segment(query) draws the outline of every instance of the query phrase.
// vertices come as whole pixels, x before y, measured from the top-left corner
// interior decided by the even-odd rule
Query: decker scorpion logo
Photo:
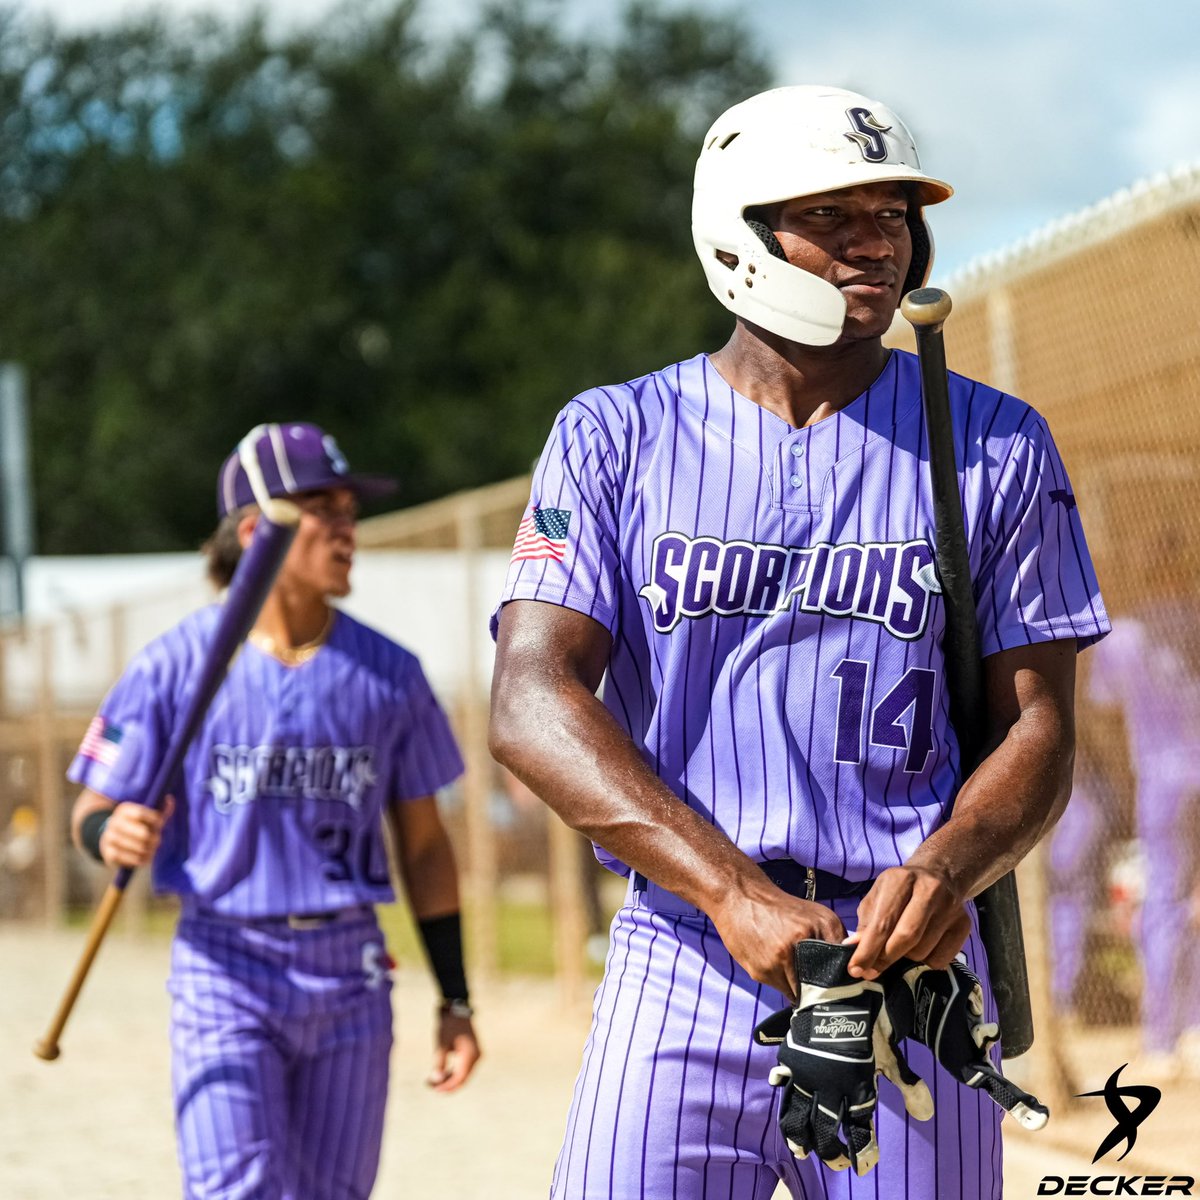
[[[1037,1187],[1037,1196],[1070,1196],[1089,1195],[1110,1197],[1117,1196],[1194,1196],[1195,1179],[1191,1176],[1139,1175],[1045,1175]],[[1080,1098],[1098,1097],[1103,1099],[1117,1124],[1101,1143],[1093,1159],[1093,1164],[1124,1142],[1125,1148],[1117,1160],[1124,1159],[1134,1146],[1138,1129],[1158,1106],[1163,1094],[1158,1088],[1147,1085],[1119,1086],[1119,1077],[1128,1064],[1124,1064],[1112,1073],[1101,1090],[1078,1094]]]
[[[1128,1144],[1116,1161],[1123,1159],[1134,1147],[1138,1128],[1152,1113],[1161,1100],[1161,1091],[1153,1086],[1141,1085],[1118,1086],[1119,1076],[1128,1064],[1124,1064],[1111,1074],[1102,1090],[1078,1094],[1082,1097],[1102,1097],[1117,1123],[1115,1127],[1100,1145],[1092,1161],[1096,1162],[1124,1140]],[[1126,1103],[1126,1097],[1136,1101],[1136,1107],[1130,1108]]]

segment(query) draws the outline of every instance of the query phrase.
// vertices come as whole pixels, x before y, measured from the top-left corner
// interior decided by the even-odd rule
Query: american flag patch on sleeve
[[[552,559],[561,562],[564,558],[571,511],[555,508],[543,508],[535,506],[530,514],[523,519],[519,526],[510,562],[541,559]]]
[[[109,767],[113,766],[119,757],[122,738],[122,729],[97,715],[90,723],[79,749],[79,754]]]

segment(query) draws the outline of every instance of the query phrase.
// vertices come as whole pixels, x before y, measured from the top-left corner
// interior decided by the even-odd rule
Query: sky
[[[948,0],[899,5],[892,0],[685,0],[688,7],[741,15],[774,67],[778,83],[822,83],[851,88],[890,105],[913,131],[926,170],[956,186],[955,198],[927,214],[936,240],[935,283],[981,256],[1002,250],[1052,221],[1082,210],[1149,176],[1200,161],[1200,42],[1193,0],[1162,0],[1142,6],[1127,0],[1008,0],[1003,4]],[[179,12],[212,11],[228,15],[246,11],[248,0],[57,0],[20,0],[25,11],[48,13],[65,25],[85,29],[152,6]],[[432,34],[469,28],[483,0],[424,0],[422,16]],[[604,31],[620,8],[609,0],[557,0],[568,29]],[[281,25],[310,23],[329,10],[329,0],[262,0],[261,6]],[[684,0],[659,0],[663,8],[682,7]]]

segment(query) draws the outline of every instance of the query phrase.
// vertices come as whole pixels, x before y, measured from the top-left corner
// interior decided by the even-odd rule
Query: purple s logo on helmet
[[[325,435],[322,440],[325,451],[333,470],[340,475],[345,475],[349,473],[349,466],[334,437],[330,435]]]
[[[882,134],[891,130],[891,126],[881,123],[868,108],[860,107],[852,107],[847,110],[847,115],[853,128],[852,132],[845,133],[845,137],[857,143],[860,148],[865,161],[873,163],[885,162],[888,157],[888,149]]]

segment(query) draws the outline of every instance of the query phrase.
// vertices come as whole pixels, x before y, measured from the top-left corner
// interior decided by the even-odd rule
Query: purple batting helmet
[[[226,460],[219,475],[217,489],[217,509],[220,517],[259,499],[244,464],[246,454],[252,454],[257,461],[268,496],[278,498],[305,492],[343,487],[366,499],[384,496],[397,489],[397,480],[387,476],[352,474],[334,438],[314,424],[299,422],[259,425]]]

